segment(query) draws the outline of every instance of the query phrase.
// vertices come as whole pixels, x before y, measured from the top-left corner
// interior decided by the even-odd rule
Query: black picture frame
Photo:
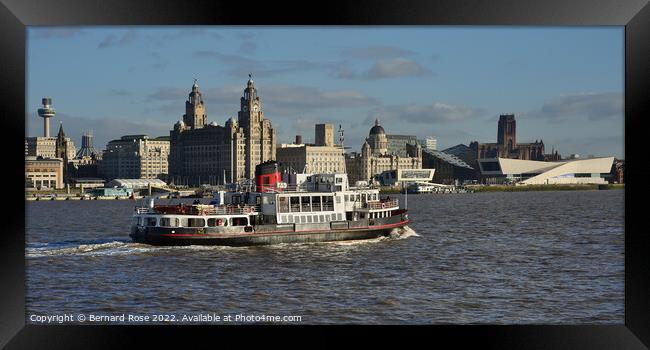
[[[606,25],[625,26],[625,157],[627,165],[625,179],[625,324],[617,326],[585,325],[526,325],[522,326],[454,325],[398,328],[403,334],[397,335],[383,327],[353,327],[349,335],[372,335],[372,341],[381,342],[418,335],[429,344],[443,344],[446,340],[458,345],[471,343],[490,348],[509,349],[537,348],[542,349],[643,349],[650,345],[650,271],[649,237],[644,226],[644,202],[649,196],[643,181],[649,177],[644,165],[642,142],[646,140],[650,95],[650,8],[646,0],[628,1],[613,0],[541,1],[524,0],[366,1],[349,2],[338,0],[320,3],[294,2],[179,1],[26,0],[0,0],[0,113],[2,117],[4,142],[7,146],[5,176],[5,229],[0,236],[0,264],[2,284],[0,290],[0,345],[9,349],[82,348],[131,348],[133,343],[154,338],[162,342],[181,341],[190,346],[211,344],[214,339],[236,341],[242,345],[254,340],[292,343],[297,334],[308,337],[307,345],[317,342],[320,346],[342,342],[338,335],[343,327],[277,326],[270,327],[144,326],[38,326],[25,324],[25,244],[24,227],[25,207],[17,204],[24,200],[24,191],[18,184],[25,180],[22,154],[25,131],[26,26],[39,25],[336,25],[454,25],[559,26]],[[263,331],[263,337],[250,336]]]

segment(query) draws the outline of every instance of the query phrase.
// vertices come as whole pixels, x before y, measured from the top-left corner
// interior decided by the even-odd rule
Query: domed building
[[[405,157],[388,153],[388,139],[385,130],[380,124],[379,120],[375,120],[375,125],[370,129],[369,134],[362,147],[361,153],[354,152],[346,156],[346,166],[350,183],[354,184],[357,181],[371,181],[386,171],[405,169],[422,169],[422,149],[419,144],[411,145],[407,145],[407,156]]]

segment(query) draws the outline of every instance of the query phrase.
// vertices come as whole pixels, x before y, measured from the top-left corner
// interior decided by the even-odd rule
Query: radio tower
[[[37,110],[39,116],[44,119],[44,137],[50,137],[49,126],[49,119],[55,116],[56,112],[52,106],[52,99],[48,97],[42,99],[43,107]]]

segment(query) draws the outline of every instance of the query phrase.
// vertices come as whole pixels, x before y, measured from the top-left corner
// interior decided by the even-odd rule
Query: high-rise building
[[[176,123],[170,133],[169,177],[168,182],[177,184],[198,185],[205,183],[220,184],[238,181],[244,179],[254,179],[256,164],[275,159],[275,132],[269,120],[265,119],[261,101],[251,77],[248,81],[241,98],[237,122],[230,118],[223,127],[214,122],[208,123],[206,110],[199,87],[195,81],[186,104],[186,112],[182,120]]]
[[[119,178],[126,179],[153,179],[157,178],[165,180],[168,174],[169,138],[165,136],[151,139],[146,135],[126,135],[117,140],[113,140],[108,143],[103,153],[102,159],[98,164],[98,170],[101,176],[108,180]]]
[[[334,130],[332,124],[316,124],[315,129],[315,146],[326,146],[330,147],[334,146]]]
[[[429,136],[430,137],[426,137],[423,139],[419,139],[417,142],[426,150],[437,150],[437,140],[435,137]]]
[[[75,157],[76,149],[73,140],[70,138],[64,135],[62,123],[60,123],[59,132],[56,137],[25,137],[26,145],[26,156],[40,157],[45,158],[54,158],[58,157],[62,159],[66,157],[69,161]]]
[[[278,145],[276,149],[278,163],[279,161],[281,171],[315,173],[346,173],[344,152],[341,146],[334,144],[333,137],[333,124],[317,124],[315,128],[315,139],[318,141],[314,144],[305,144],[299,143]],[[297,137],[295,141],[302,141],[302,139]]]
[[[386,135],[388,143],[387,153],[394,155],[403,156],[401,157],[407,156],[407,145],[414,145],[418,143],[417,137],[413,135]]]

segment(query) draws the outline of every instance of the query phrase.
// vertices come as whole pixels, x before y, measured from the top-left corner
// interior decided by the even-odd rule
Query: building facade
[[[333,124],[317,124],[315,128],[315,136],[316,144],[281,144],[277,146],[276,151],[277,160],[282,171],[302,173],[346,173],[346,167],[343,149],[338,145],[334,144]],[[301,141],[301,138],[296,137],[296,141]]]
[[[482,182],[489,184],[504,184],[531,185],[554,184],[604,184],[608,183],[611,169],[614,162],[614,157],[603,157],[599,158],[569,160],[554,162],[536,161],[502,158],[482,159],[478,161]]]
[[[435,183],[449,185],[459,185],[469,180],[473,180],[478,179],[478,175],[475,169],[460,158],[444,152],[433,150],[423,150],[423,168],[431,168],[436,170],[432,180]]]
[[[76,149],[73,140],[64,134],[62,125],[61,123],[58,136],[56,137],[26,137],[26,156],[49,158],[55,158],[59,155],[64,155],[70,160],[74,158],[76,153]],[[63,139],[59,140],[59,134],[63,134]]]
[[[108,143],[104,152],[101,160],[98,165],[98,171],[103,178],[110,180],[117,178],[140,179],[166,179],[168,174],[168,161],[170,146],[169,137],[150,138],[146,135],[126,135],[117,140],[113,140]]]
[[[45,188],[54,189],[60,189],[64,188],[63,172],[64,164],[63,160],[59,158],[44,158],[32,156],[27,156],[25,160],[25,188],[30,189],[41,189]]]
[[[545,154],[544,144],[542,140],[537,140],[532,143],[518,143],[516,136],[516,122],[514,114],[505,114],[500,116],[498,123],[497,139],[497,143],[480,143],[476,141],[471,142],[469,146],[475,154],[475,159],[492,158],[504,158],[526,160],[549,161],[556,161],[562,159],[556,151],[549,154]]]
[[[354,184],[357,181],[371,181],[386,171],[404,169],[422,169],[422,149],[420,145],[416,143],[415,145],[407,144],[406,147],[407,156],[401,156],[388,153],[388,139],[384,129],[380,125],[377,119],[374,126],[370,130],[369,135],[362,147],[361,153],[353,153],[346,156],[346,167],[350,183]]]
[[[416,136],[412,135],[386,135],[388,143],[387,152],[388,154],[397,155],[403,157],[407,156],[407,150],[406,148],[408,144],[413,145],[419,143]]]
[[[426,137],[423,139],[419,139],[418,142],[425,150],[437,150],[437,140],[435,137],[429,136],[431,137]]]
[[[170,133],[169,182],[177,184],[198,185],[204,183],[221,184],[239,181],[243,179],[253,179],[256,165],[265,161],[274,160],[276,151],[275,132],[269,120],[265,119],[261,101],[257,93],[253,80],[249,79],[240,102],[237,122],[230,118],[223,127],[214,122],[208,124],[206,111],[202,95],[195,81],[186,104],[186,111],[182,121],[177,122]]]

